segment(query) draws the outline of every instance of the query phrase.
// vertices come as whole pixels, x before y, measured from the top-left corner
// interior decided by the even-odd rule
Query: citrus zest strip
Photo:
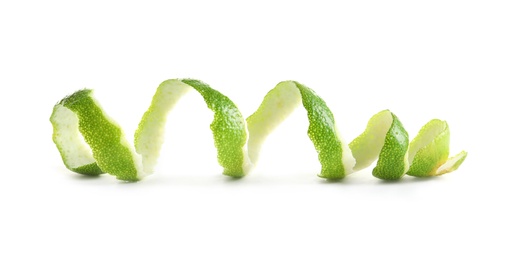
[[[383,110],[372,117],[369,121],[365,131],[350,143],[350,147],[357,161],[357,164],[354,169],[359,170],[367,167],[373,163],[378,158],[377,164],[372,173],[375,177],[386,180],[395,180],[401,178],[405,173],[409,167],[407,157],[407,153],[409,145],[409,139],[408,134],[399,120],[396,115],[387,110]]]
[[[353,172],[366,168],[376,161],[376,165],[372,172],[375,177],[386,180],[398,180],[405,174],[417,177],[425,177],[441,175],[458,169],[468,154],[464,151],[449,159],[449,128],[446,122],[436,119],[432,120],[422,127],[417,135],[409,145],[409,136],[397,116],[388,110],[382,110],[370,119],[365,130],[348,145],[341,139],[332,113],[323,99],[311,89],[295,81],[283,81],[267,93],[258,109],[245,120],[237,107],[229,98],[200,81],[191,79],[174,79],[165,81],[159,85],[148,110],[144,114],[134,135],[134,148],[129,144],[120,126],[105,113],[89,89],[80,90],[65,98],[55,105],[50,120],[53,126],[53,139],[66,167],[72,171],[87,175],[110,174],[123,181],[138,181],[154,171],[164,139],[165,127],[168,113],[188,91],[195,90],[202,96],[208,108],[214,112],[214,118],[210,126],[217,151],[219,164],[224,168],[223,174],[237,178],[246,176],[257,163],[262,145],[268,136],[301,104],[307,113],[309,124],[307,132],[318,154],[321,170],[318,176],[327,179],[341,179]]]
[[[265,96],[262,103],[255,113],[248,118],[249,141],[248,143],[249,155],[252,162],[257,162],[259,156],[260,148],[266,138],[282,121],[288,117],[290,113],[302,103],[307,113],[309,122],[308,135],[318,153],[318,158],[322,167],[319,176],[323,178],[332,179],[341,179],[351,171],[355,162],[347,145],[340,139],[332,113],[325,103],[313,90],[294,81],[285,81],[280,83]]]
[[[147,172],[151,174],[159,156],[159,152],[164,141],[164,130],[167,114],[188,90],[193,89],[199,92],[202,96],[207,105],[214,113],[214,120],[212,121],[211,128],[218,153],[218,162],[224,169],[223,174],[234,177],[242,177],[245,173],[244,169],[249,167],[249,162],[247,158],[245,146],[247,138],[245,120],[236,106],[231,100],[219,92],[211,88],[206,84],[197,80],[175,80],[166,80],[159,86],[150,106],[144,115],[135,134],[134,142],[137,152],[142,155],[143,169]]]

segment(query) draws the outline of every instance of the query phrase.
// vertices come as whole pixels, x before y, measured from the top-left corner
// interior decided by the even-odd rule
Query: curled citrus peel
[[[372,173],[377,178],[388,180],[395,180],[401,178],[409,168],[407,153],[409,145],[409,139],[408,134],[399,120],[396,116],[388,110],[384,110],[373,116],[369,121],[365,131],[350,143],[350,147],[357,161],[357,164],[354,169],[359,170],[367,167],[373,163],[378,157],[378,162]]]
[[[320,177],[328,179],[341,179],[351,173],[368,167],[378,159],[372,174],[378,178],[388,180],[398,180],[405,174],[418,177],[436,176],[456,170],[466,158],[467,153],[464,151],[449,159],[449,130],[446,122],[435,119],[426,124],[415,139],[409,144],[409,137],[402,124],[396,116],[388,110],[381,111],[370,119],[364,132],[348,145],[344,142],[340,136],[332,113],[323,100],[311,89],[295,81],[287,81],[281,82],[267,94],[256,112],[245,120],[235,104],[228,98],[201,81],[189,79],[171,79],[163,82],[158,88],[148,109],[140,122],[135,134],[133,147],[129,144],[122,130],[104,111],[88,89],[80,90],[65,98],[55,105],[50,120],[53,126],[53,140],[59,151],[66,167],[72,171],[87,175],[110,174],[123,181],[137,181],[152,173],[157,162],[163,142],[167,115],[183,95],[190,90],[196,90],[203,98],[208,108],[215,112],[211,127],[219,163],[224,169],[223,174],[238,178],[248,174],[257,162],[262,144],[270,133],[298,107],[302,104],[307,113],[309,123],[308,134],[318,154],[318,159],[321,165]]]
[[[332,113],[323,100],[312,90],[294,81],[285,81],[280,83],[265,96],[262,103],[255,113],[247,119],[249,134],[248,148],[250,158],[252,162],[257,162],[261,146],[266,138],[282,121],[286,119],[293,110],[302,104],[307,113],[309,123],[308,134],[318,153],[318,158],[321,164],[321,170],[320,177],[330,179],[341,179],[352,170],[355,161],[347,144],[339,137],[334,118]]]
[[[463,151],[449,159],[449,154],[450,134],[447,122],[437,119],[433,119],[423,126],[417,135],[411,143],[408,158],[410,166],[409,170],[406,174],[417,177],[427,177],[441,175],[456,170],[465,159],[467,155],[467,152]]]
[[[144,171],[149,173],[153,172],[153,168],[157,162],[160,149],[164,141],[164,129],[168,113],[183,95],[190,90],[196,90],[201,94],[209,109],[214,112],[214,119],[211,124],[211,128],[218,153],[218,162],[224,169],[223,174],[234,177],[242,177],[251,165],[248,159],[245,146],[247,137],[245,120],[236,105],[228,98],[219,92],[211,88],[206,84],[197,80],[186,79],[180,80],[175,79],[165,81],[159,86],[149,108],[144,115],[135,134],[135,144],[136,152],[142,155],[142,162]]]

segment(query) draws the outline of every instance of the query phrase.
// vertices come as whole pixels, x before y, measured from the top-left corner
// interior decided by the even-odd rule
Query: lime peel
[[[351,173],[365,168],[377,161],[373,171],[375,177],[387,180],[398,180],[405,174],[417,177],[437,176],[457,170],[467,156],[465,150],[449,159],[449,128],[446,122],[436,119],[432,120],[422,127],[418,134],[410,144],[408,134],[397,116],[388,110],[380,111],[369,120],[364,132],[347,145],[340,136],[334,117],[324,100],[311,89],[295,81],[284,81],[268,92],[256,112],[245,120],[237,107],[230,99],[201,81],[190,79],[171,79],[160,84],[148,110],[144,113],[134,136],[134,147],[130,145],[118,124],[108,117],[92,94],[92,90],[86,89],[80,90],[65,98],[55,105],[50,120],[53,126],[53,140],[59,151],[66,167],[72,171],[87,175],[98,175],[106,172],[124,181],[137,181],[152,173],[157,162],[164,139],[166,120],[168,113],[188,91],[195,90],[202,96],[208,108],[214,112],[214,118],[211,125],[215,146],[218,152],[218,162],[224,169],[223,174],[233,177],[242,177],[250,172],[257,162],[263,142],[301,103],[307,113],[309,124],[307,132],[318,154],[318,159],[321,165],[320,177],[328,179],[341,179]]]
[[[437,169],[448,160],[449,152],[450,133],[447,122],[437,119],[433,119],[423,126],[417,135],[410,144],[409,161],[411,165],[407,174],[412,176],[421,177],[436,176]]]
[[[364,132],[353,140],[350,144],[350,146],[352,153],[356,160],[356,164],[353,170],[357,171],[368,167],[377,159],[384,144],[386,135],[391,126],[393,118],[389,110],[384,110],[379,112],[370,118]]]
[[[409,139],[407,131],[404,128],[402,124],[395,114],[391,113],[392,118],[391,125],[385,137],[384,145],[381,150],[377,164],[372,173],[375,177],[386,180],[398,180],[406,173],[409,168],[407,152],[408,152],[409,143]]]
[[[54,107],[54,111],[51,117],[51,121],[54,127],[54,140],[60,152],[67,167],[77,172],[92,175],[99,172],[92,164],[96,161],[97,166],[102,172],[106,172],[115,176],[120,180],[133,181],[137,181],[145,176],[141,166],[140,159],[126,139],[122,130],[117,124],[104,113],[101,107],[92,95],[92,90],[86,89],[76,92],[62,100]],[[80,139],[76,137],[76,129],[77,124],[80,133],[90,148],[94,161],[90,162],[89,152],[85,149],[83,144]],[[68,111],[71,111],[75,116],[74,118]],[[72,139],[65,140],[66,137],[72,137]],[[74,147],[74,149],[67,149],[70,147]]]
[[[179,99],[191,89],[191,87],[179,80],[167,80],[160,84],[154,96],[150,106],[143,116],[135,133],[134,140],[135,149],[137,153],[141,154],[144,172],[152,173],[157,162],[164,139],[165,128],[167,116],[170,110],[178,103]]]
[[[461,152],[447,160],[445,163],[438,168],[435,174],[436,176],[445,174],[457,170],[467,157],[467,152],[465,151],[461,151]]]
[[[378,162],[372,172],[375,177],[386,180],[396,180],[401,178],[409,168],[408,158],[407,154],[409,143],[408,133],[404,128],[397,116],[388,110],[383,110],[374,115],[368,122],[367,126],[364,132],[352,141],[350,145],[352,152],[356,159],[356,165],[354,170],[358,171],[369,166],[378,158]]]
[[[251,161],[256,163],[259,157],[260,150],[263,143],[269,134],[278,126],[302,103],[306,111],[309,121],[308,134],[318,154],[318,158],[321,165],[321,170],[320,177],[330,179],[340,179],[350,173],[355,163],[350,150],[344,141],[339,136],[333,115],[325,102],[311,89],[295,81],[283,81],[267,93],[257,111],[247,118],[249,134],[248,148]]]
[[[251,165],[247,153],[246,147],[247,136],[246,123],[242,115],[236,105],[227,97],[216,90],[212,89],[206,84],[198,80],[190,79],[184,79],[183,82],[190,86],[201,94],[209,109],[214,112],[214,118],[210,126],[213,134],[215,145],[218,151],[218,162],[224,169],[223,174],[233,177],[242,177],[248,172]]]
[[[77,116],[72,111],[60,104],[56,104],[50,119],[53,126],[53,140],[57,147],[62,157],[64,163],[67,168],[73,171],[90,175],[97,175],[103,173],[96,171],[87,171],[91,166],[85,167],[88,165],[96,165],[96,162],[92,155],[91,150],[82,137],[79,131],[79,122]]]

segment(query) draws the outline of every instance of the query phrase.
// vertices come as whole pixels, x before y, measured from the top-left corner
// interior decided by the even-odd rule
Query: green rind
[[[356,171],[363,169],[375,162],[379,155],[385,141],[385,136],[391,127],[393,119],[390,110],[384,110],[377,113],[370,118],[364,131],[349,144],[349,146],[356,161],[354,169]]]
[[[385,137],[384,145],[381,150],[376,166],[372,172],[373,176],[385,180],[398,180],[404,175],[408,168],[408,163],[406,157],[409,145],[409,137],[407,132],[400,121],[395,114],[391,113],[393,120],[390,128]]]
[[[54,128],[53,139],[67,168],[78,173],[88,175],[97,175],[107,172],[121,180],[136,181],[143,177],[139,159],[128,144],[120,127],[107,116],[93,97],[91,90],[85,89],[76,92],[60,101],[55,107],[50,120]],[[457,170],[467,157],[467,152],[463,151],[448,160],[450,134],[447,122],[435,119],[426,124],[410,144],[408,135],[399,119],[394,114],[388,111],[393,119],[381,147],[377,164],[373,171],[375,177],[386,180],[398,180],[406,173],[418,177],[427,177],[445,174]],[[287,104],[293,110],[299,103],[300,97],[303,105],[307,112],[309,123],[308,134],[318,154],[318,159],[322,167],[319,177],[330,179],[341,179],[351,172],[354,162],[350,148],[354,150],[359,144],[361,139],[377,134],[384,137],[384,132],[376,132],[368,133],[370,122],[364,133],[348,146],[340,139],[332,113],[324,101],[311,89],[297,82],[288,81],[280,83],[268,93],[267,98],[280,84],[287,83],[288,87],[284,93],[294,93],[294,101]],[[246,122],[235,104],[228,98],[199,80],[185,79],[180,81],[183,89],[193,88],[201,94],[208,107],[214,112],[214,119],[211,124],[211,128],[218,153],[218,162],[224,169],[223,174],[234,177],[243,177],[251,165],[245,149],[247,144]],[[258,144],[284,118],[277,118],[271,121],[261,114],[258,119],[269,124],[264,127],[256,126],[263,136],[259,139]],[[137,150],[141,125],[145,126],[145,119],[152,114],[153,103],[143,118],[135,135],[135,144]],[[283,96],[272,102],[278,109],[287,96]],[[258,111],[248,118],[248,122],[252,122],[252,118],[266,102],[266,97]],[[83,145],[79,132],[92,150]],[[289,115],[288,110],[284,110],[280,117]],[[71,138],[73,145],[65,145]],[[152,138],[142,143],[152,143]],[[346,163],[349,155],[353,161]],[[356,168],[365,166],[360,165],[358,160]],[[67,129],[76,129],[80,131],[70,131]],[[160,98],[165,102],[169,98]],[[172,99],[177,100],[176,96],[172,95]],[[159,88],[155,96],[159,96]],[[154,130],[159,127],[149,127]],[[148,138],[154,135],[146,134]],[[384,125],[390,121],[383,121]],[[160,111],[161,116],[166,115]],[[156,122],[161,122],[161,117]],[[62,134],[57,134],[60,129]]]
[[[84,174],[82,175],[96,176],[104,173],[100,168],[97,163],[93,163],[85,165],[76,168],[70,169],[73,171],[77,173]]]
[[[63,146],[62,142],[62,138],[59,138],[58,136],[60,132],[59,126],[60,124],[58,122],[60,118],[58,118],[57,111],[58,107],[63,107],[59,103],[54,106],[52,114],[50,118],[50,121],[52,125],[53,129],[52,139],[58,150],[61,156],[63,162],[66,167],[70,170],[77,173],[87,175],[99,175],[104,173],[98,166],[96,162],[91,163],[78,166],[75,167],[71,165],[69,160],[73,160],[73,154],[69,154]],[[66,139],[66,141],[72,143],[70,144],[74,146],[81,145],[76,143],[73,139]]]
[[[129,148],[122,144],[120,140],[124,140],[124,136],[119,126],[107,118],[103,111],[91,96],[93,90],[85,89],[76,92],[59,103],[74,112],[77,116],[79,120],[79,130],[83,136],[86,142],[91,148],[94,157],[98,165],[101,170],[115,176],[118,179],[128,181],[135,181],[139,180],[132,153]]]
[[[444,128],[444,130],[438,134],[435,138],[426,145],[420,149],[418,151],[415,155],[408,172],[406,174],[411,176],[420,177],[427,177],[434,176],[438,168],[447,161],[449,154],[450,132],[446,122],[438,119],[433,119],[423,126],[417,135],[411,143],[410,147],[414,146],[418,142],[427,137],[426,136],[432,129],[442,124]]]
[[[344,178],[346,174],[342,159],[343,157],[343,152],[342,143],[338,136],[335,121],[332,113],[323,99],[316,94],[313,90],[297,82],[295,82],[302,96],[302,103],[307,112],[309,121],[308,134],[318,153],[318,159],[322,167],[321,172],[318,176],[323,178],[335,180]]]
[[[207,105],[214,113],[214,118],[210,126],[218,153],[218,162],[224,169],[223,174],[232,177],[242,177],[245,175],[244,166],[244,155],[243,148],[246,143],[247,137],[245,120],[237,107],[228,97],[213,89],[201,81],[192,79],[183,79],[182,81],[192,87],[200,93],[204,99]]]
[[[334,119],[332,113],[323,100],[311,89],[297,82],[291,81],[283,81],[278,84],[271,90],[267,93],[258,109],[247,119],[250,136],[248,150],[253,163],[257,160],[261,145],[269,134],[288,117],[301,101],[307,113],[309,124],[308,131],[308,135],[318,153],[318,159],[321,165],[321,170],[320,177],[330,179],[340,179],[346,176],[346,172],[343,161],[343,144],[338,135]]]

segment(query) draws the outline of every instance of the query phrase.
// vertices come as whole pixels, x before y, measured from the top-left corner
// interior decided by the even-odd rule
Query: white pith
[[[372,164],[378,157],[385,142],[385,138],[391,126],[393,119],[391,112],[387,110],[385,110],[378,113],[372,117],[369,121],[365,132],[355,139],[360,143],[357,147],[353,147],[352,151],[357,163],[354,168],[355,171],[357,171],[365,168]]]
[[[258,160],[262,145],[271,132],[285,120],[301,103],[301,94],[294,82],[288,81],[279,83],[273,90],[273,95],[266,96],[256,113],[252,114],[252,119],[248,125],[249,138],[248,141],[248,152],[249,158],[253,164],[256,164]]]
[[[464,152],[462,152],[449,159],[442,165],[438,168],[435,174],[436,175],[444,174],[445,173],[454,170],[453,168],[455,164],[465,156],[468,154]]]
[[[436,137],[446,130],[447,126],[446,122],[438,120],[428,126],[428,129],[424,129],[412,142],[409,147],[408,156],[409,165],[411,165],[417,152],[424,147],[433,142]]]
[[[263,144],[268,136],[302,103],[302,95],[296,84],[292,81],[285,81],[278,84],[264,99],[257,111],[253,114],[248,122],[248,130],[249,134],[248,147],[248,153],[250,161],[255,165],[258,161],[260,152]],[[341,142],[343,154],[341,159],[345,170],[345,174],[351,173],[355,164],[355,160],[348,145],[340,136],[335,124],[333,128],[336,133],[338,138]],[[328,118],[325,122],[332,122]]]
[[[92,155],[92,151],[83,138],[79,131],[79,120],[75,113],[61,105],[56,105],[51,119],[54,125],[54,139],[60,148],[64,163],[70,168],[76,168],[96,162]]]
[[[173,79],[161,83],[152,101],[152,111],[144,125],[139,127],[139,137],[136,141],[137,152],[142,156],[142,163],[144,172],[148,173],[152,173],[157,162],[164,139],[165,128],[167,116],[170,110],[175,106],[182,96],[188,92],[192,87],[177,79]]]
[[[345,176],[354,172],[354,168],[356,164],[356,159],[355,159],[351,150],[349,146],[340,135],[340,133],[336,125],[335,127],[338,139],[341,141],[343,156],[342,160],[343,162],[343,166],[345,170]]]

